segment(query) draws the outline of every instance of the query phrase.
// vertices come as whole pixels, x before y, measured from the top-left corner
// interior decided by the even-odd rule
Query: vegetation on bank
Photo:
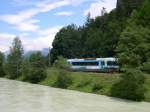
[[[65,71],[70,75],[68,75],[71,79],[72,83],[71,83],[65,88],[67,89],[80,91],[85,92],[97,94],[106,95],[111,96],[111,90],[114,84],[118,83],[120,81],[121,77],[122,74],[118,73],[112,73],[114,74],[108,73],[97,73],[81,72],[77,72]],[[49,69],[47,69],[47,77],[43,81],[39,82],[39,84],[48,86],[57,87],[53,85],[57,81],[57,77],[59,74],[59,69],[53,68]],[[144,94],[145,98],[144,100],[150,102],[150,75],[148,74],[144,74],[145,78],[145,81],[144,86],[146,90]],[[58,88],[60,88],[59,86]]]

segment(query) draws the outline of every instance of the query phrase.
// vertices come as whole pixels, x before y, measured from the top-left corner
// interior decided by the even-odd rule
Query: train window
[[[108,61],[107,64],[109,66],[117,66],[118,65],[117,61]]]
[[[97,62],[72,62],[72,65],[77,66],[96,66],[100,64]]]
[[[103,61],[101,61],[101,65],[104,66],[105,64],[105,62]]]

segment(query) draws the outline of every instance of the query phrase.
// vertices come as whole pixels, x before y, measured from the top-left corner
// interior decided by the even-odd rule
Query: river
[[[4,79],[0,78],[0,112],[150,112],[150,103],[142,102],[134,102],[118,99],[105,96],[86,93],[85,93],[74,91],[59,89],[49,87],[40,85],[36,85],[22,82]]]

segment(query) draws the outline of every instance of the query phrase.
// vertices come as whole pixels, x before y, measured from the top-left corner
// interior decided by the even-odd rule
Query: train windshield
[[[97,62],[72,62],[72,65],[75,66],[98,66],[100,64]]]

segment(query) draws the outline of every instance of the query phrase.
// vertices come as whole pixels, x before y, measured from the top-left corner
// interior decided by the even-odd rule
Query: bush
[[[95,82],[95,80],[92,84],[92,92],[96,92],[102,89],[103,88],[102,85],[101,86],[99,82]]]
[[[60,55],[53,65],[53,67],[57,68],[58,69],[69,69],[70,66],[69,65],[67,62],[67,60],[61,56]]]
[[[56,80],[54,84],[53,85],[54,87],[63,88],[63,89],[68,88],[68,86],[72,84],[72,80],[71,76],[69,76],[68,72],[64,70],[60,69],[58,73],[57,79]]]
[[[45,77],[46,79],[46,69],[45,64],[43,58],[44,60],[44,58],[41,53],[42,52],[38,52],[31,54],[32,55],[28,58],[30,59],[25,59],[22,66],[22,74],[23,80],[28,81],[32,83],[37,83],[44,79]]]
[[[46,73],[44,69],[30,68],[30,69],[27,74],[26,74],[24,79],[27,81],[31,82],[32,83],[37,83],[44,79],[46,77]]]
[[[142,101],[144,99],[144,95],[145,91],[143,84],[144,84],[145,78],[141,71],[135,70],[134,70],[130,69],[132,70],[128,70],[121,76],[121,80],[113,85],[111,89],[111,96],[127,99],[132,100],[138,101]]]
[[[77,87],[81,88],[79,87],[84,87],[90,84],[91,82],[91,80],[89,79],[82,79],[77,85]]]

